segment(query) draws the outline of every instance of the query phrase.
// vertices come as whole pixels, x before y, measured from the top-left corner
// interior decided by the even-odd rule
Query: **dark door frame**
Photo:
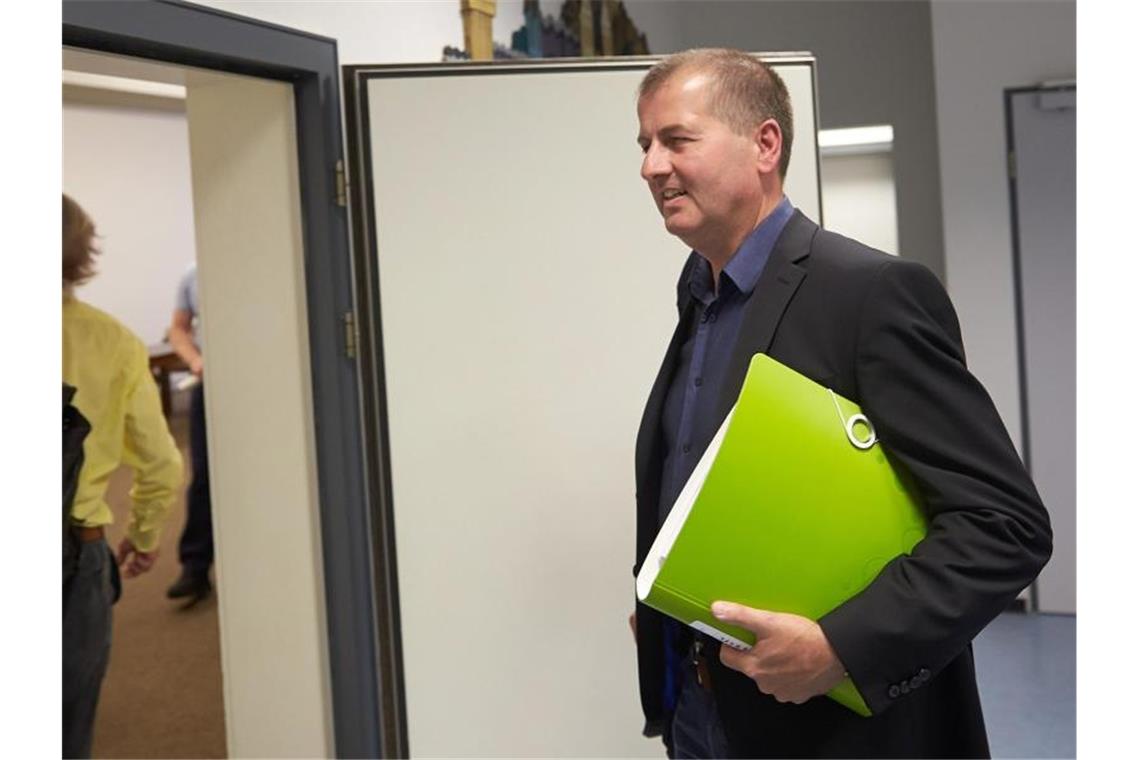
[[[1074,81],[1061,83],[1005,88],[1003,92],[1003,103],[1007,157],[1007,176],[1009,200],[1016,336],[1017,334],[1019,403],[1021,423],[1021,455],[1027,471],[1033,476],[1033,465],[1030,432],[1029,386],[1025,312],[1022,279],[1022,255],[1019,224],[1015,137],[1014,132],[1013,100],[1016,96],[1032,93],[1072,94],[1075,99],[1076,85]],[[1030,585],[1028,611],[1039,612],[1039,598],[1038,583],[1036,579]]]
[[[340,757],[392,756],[399,752],[380,726],[382,707],[377,685],[382,680],[377,657],[377,630],[371,583],[374,570],[364,456],[360,385],[357,365],[345,341],[354,329],[353,278],[346,209],[338,203],[336,168],[342,157],[342,142],[337,49],[335,40],[175,0],[124,1],[120,0],[64,0],[62,8],[62,45],[290,82],[294,88],[316,445],[335,752]]]

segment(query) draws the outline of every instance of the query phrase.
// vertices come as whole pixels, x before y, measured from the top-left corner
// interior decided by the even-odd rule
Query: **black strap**
[[[63,402],[62,415],[62,501],[63,543],[63,581],[65,585],[73,574],[78,561],[80,542],[72,527],[71,513],[84,460],[83,443],[91,428],[87,420],[71,402],[77,392],[76,388],[64,383],[62,395]]]

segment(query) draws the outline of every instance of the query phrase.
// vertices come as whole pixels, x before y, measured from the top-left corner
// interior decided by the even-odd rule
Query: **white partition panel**
[[[376,68],[367,81],[366,135],[375,225],[409,745],[412,756],[662,756],[661,743],[642,738],[633,641],[627,620],[634,603],[634,441],[640,414],[676,319],[675,283],[688,249],[667,233],[640,176],[634,91],[650,61],[614,66],[448,67]],[[813,62],[803,55],[777,67],[792,89],[798,123],[787,189],[792,202],[819,219]]]

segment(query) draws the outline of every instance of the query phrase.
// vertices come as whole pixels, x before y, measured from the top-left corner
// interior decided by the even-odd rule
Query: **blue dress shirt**
[[[722,420],[713,418],[726,371],[748,302],[779,236],[795,210],[785,196],[781,202],[745,239],[721,272],[718,287],[714,288],[710,265],[702,258],[692,270],[687,285],[695,303],[688,313],[687,336],[681,348],[662,412],[661,426],[665,455],[662,472],[658,523],[662,524]],[[687,628],[672,619],[666,621],[665,709],[672,712],[677,694],[680,668],[691,636]]]

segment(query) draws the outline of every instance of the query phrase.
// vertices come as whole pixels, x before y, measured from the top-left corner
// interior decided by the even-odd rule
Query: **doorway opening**
[[[214,176],[240,175],[266,157],[257,150],[272,146],[274,167],[293,174],[266,194],[237,186],[200,193],[195,179],[195,214],[201,218],[206,199],[225,199],[207,214],[230,220],[207,235],[195,224],[196,248],[221,251],[198,262],[216,261],[212,275],[202,268],[205,322],[207,362],[215,364],[207,385],[221,390],[207,395],[211,444],[231,447],[226,453],[211,445],[211,488],[217,499],[234,505],[224,516],[215,505],[217,565],[222,576],[218,604],[228,754],[258,756],[381,756],[379,672],[371,579],[373,563],[357,366],[345,349],[345,321],[353,312],[352,261],[348,245],[347,210],[338,204],[335,171],[342,143],[335,40],[176,0],[149,2],[64,2],[62,9],[62,41],[65,46],[271,81],[288,89],[288,119],[264,119],[265,135],[232,133],[215,145]],[[227,117],[272,109],[228,95],[224,86],[208,94]],[[264,206],[290,204],[291,223],[266,214]],[[225,323],[222,332],[211,329],[211,319]],[[222,477],[215,462],[229,469]],[[217,376],[226,366],[233,375]]]

